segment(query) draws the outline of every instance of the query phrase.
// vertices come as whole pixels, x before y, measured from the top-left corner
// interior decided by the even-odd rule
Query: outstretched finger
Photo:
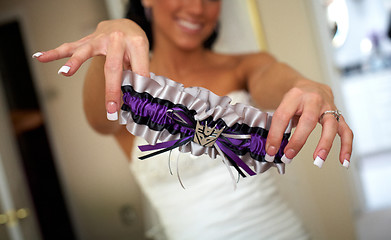
[[[322,167],[332,147],[335,137],[337,133],[339,123],[338,122],[333,115],[325,115],[321,121],[322,127],[322,131],[320,139],[318,144],[314,152],[314,165],[318,166],[320,168]]]
[[[123,66],[123,62],[125,51],[125,45],[123,39],[123,34],[115,32],[110,35],[110,43],[108,47],[106,57],[106,61],[104,67],[105,81],[105,96],[106,102],[107,118],[110,120],[118,120],[118,112],[121,101],[120,102],[121,89],[121,85]]]
[[[291,119],[294,115],[297,110],[297,105],[298,107],[299,102],[298,98],[294,97],[288,97],[284,98],[279,107],[278,107],[273,115],[272,122],[269,131],[266,144],[266,153],[265,160],[270,162],[274,161],[274,158],[277,153],[282,141],[283,135],[288,126]],[[284,154],[283,160],[288,160]]]
[[[88,44],[84,45],[83,45],[77,49],[77,50],[65,64],[59,69],[58,74],[62,74],[65,76],[72,76],[80,67],[80,66],[90,58],[94,56],[93,47],[92,45]]]
[[[127,56],[130,58],[132,71],[137,74],[147,77],[149,77],[150,76],[149,71],[149,45],[148,41],[145,37],[141,36],[137,36],[132,38],[132,39],[128,44],[128,48],[130,48],[130,56]]]
[[[294,157],[298,154],[306,142],[309,136],[316,126],[318,121],[319,111],[318,105],[315,101],[313,102],[309,102],[304,109],[302,114],[299,119],[296,129],[291,138],[289,142],[285,148],[284,155],[282,160],[286,163],[290,163]]]
[[[89,35],[77,41],[69,43],[65,43],[54,49],[46,51],[38,52],[35,53],[31,56],[41,62],[48,62],[64,58],[71,57],[78,47],[79,47],[91,39],[91,36]]]
[[[353,138],[354,138],[352,130],[349,127],[342,116],[341,115],[338,131],[338,133],[341,139],[341,149],[339,159],[341,163],[344,167],[348,168],[350,164],[351,155],[352,151]]]

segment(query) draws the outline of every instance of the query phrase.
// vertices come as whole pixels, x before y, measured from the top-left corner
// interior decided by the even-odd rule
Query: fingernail
[[[107,112],[110,113],[114,113],[118,111],[117,105],[118,106],[116,102],[112,101],[108,102],[107,101],[106,108]]]
[[[269,162],[273,162],[275,157],[276,156],[271,156],[266,153],[265,158],[265,160]]]
[[[269,146],[271,147],[268,147],[266,152],[265,159],[265,160],[269,162],[273,162],[274,160],[275,155],[277,152],[275,147],[273,146]]]
[[[282,161],[287,164],[291,163],[291,162],[295,156],[296,154],[296,152],[292,149],[288,149],[283,156],[281,160]]]
[[[118,112],[111,113],[107,112],[107,119],[111,121],[115,121],[118,120]]]
[[[117,106],[118,106],[115,102],[111,101],[112,102],[108,102],[106,106],[107,112],[107,119],[113,121],[119,120],[118,119],[118,113]]]
[[[292,159],[291,159],[285,156],[287,155],[284,154],[281,159],[282,162],[286,164],[287,164],[291,163]]]
[[[317,167],[322,168],[323,164],[324,164],[324,160],[318,156],[317,156],[314,162],[314,165],[319,166]]]
[[[61,73],[67,74],[69,72],[70,68],[69,66],[64,66],[66,65],[63,66],[59,69],[58,74],[62,74]]]
[[[37,52],[33,54],[32,57],[33,58],[38,58],[44,54],[41,52]]]
[[[319,151],[317,155],[319,157],[324,160],[326,159],[328,155],[328,151],[327,151],[323,149]]]
[[[343,168],[344,166],[347,170],[349,168],[350,162],[349,161],[345,159],[343,163]]]

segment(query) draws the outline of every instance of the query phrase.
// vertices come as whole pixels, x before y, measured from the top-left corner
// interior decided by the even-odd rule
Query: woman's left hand
[[[318,122],[322,125],[322,131],[320,139],[313,154],[314,164],[321,168],[329,153],[337,133],[341,138],[341,146],[339,160],[343,166],[348,167],[352,151],[353,133],[345,121],[344,117],[337,112],[333,112],[324,113],[327,111],[337,111],[337,107],[335,106],[333,94],[330,88],[326,85],[303,79],[296,82],[295,86],[286,93],[274,114],[267,141],[266,147],[268,156],[274,156],[281,142],[282,134],[292,117],[296,128],[284,152],[284,156],[281,160],[288,164],[298,153],[302,148],[306,141]]]
[[[283,162],[288,163],[297,155],[318,123],[322,124],[322,133],[316,148],[313,154],[314,164],[321,168],[329,153],[337,133],[341,138],[341,144],[339,160],[345,167],[349,166],[352,150],[353,134],[343,116],[339,116],[339,112],[329,112],[338,110],[334,102],[334,96],[329,86],[313,81],[307,79],[289,66],[283,63],[278,62],[274,57],[266,53],[260,53],[258,54],[248,55],[243,62],[242,67],[247,74],[247,86],[252,97],[259,106],[266,109],[276,109],[273,116],[266,143],[266,160],[272,162],[278,151],[285,131],[291,120],[296,128],[288,144],[284,150]]]

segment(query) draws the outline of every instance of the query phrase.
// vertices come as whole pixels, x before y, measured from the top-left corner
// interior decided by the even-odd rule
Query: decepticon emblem
[[[216,125],[212,128],[208,127],[207,122],[205,122],[205,126],[199,123],[201,122],[197,121],[194,138],[193,139],[194,142],[206,147],[211,147],[213,146],[215,142],[223,131],[225,127],[221,129],[216,129]]]

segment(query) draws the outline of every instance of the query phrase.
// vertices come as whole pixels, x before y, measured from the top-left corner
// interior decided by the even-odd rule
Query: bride
[[[217,24],[222,2],[218,0],[131,0],[127,19],[100,22],[94,33],[74,42],[64,44],[55,49],[34,54],[39,61],[46,62],[68,57],[70,58],[58,72],[66,76],[72,76],[87,59],[93,58],[85,80],[84,93],[84,105],[86,116],[91,126],[98,132],[113,135],[131,161],[131,169],[152,207],[156,211],[162,231],[155,238],[163,235],[169,239],[303,239],[309,238],[300,221],[278,193],[277,189],[268,172],[241,180],[234,192],[224,165],[206,155],[196,157],[176,151],[172,153],[180,162],[180,173],[187,190],[182,189],[176,178],[170,175],[167,165],[168,154],[164,154],[142,161],[137,159],[141,154],[136,146],[145,144],[144,140],[134,137],[117,121],[121,103],[121,93],[122,71],[127,68],[144,77],[151,77],[150,72],[170,78],[188,87],[196,86],[205,88],[221,96],[228,95],[235,102],[247,103],[254,102],[257,107],[275,110],[266,145],[266,160],[272,161],[277,153],[285,130],[290,120],[294,120],[296,129],[284,151],[282,161],[289,164],[298,153],[318,122],[322,125],[322,134],[314,153],[314,163],[320,168],[326,159],[337,133],[341,138],[341,146],[339,160],[344,166],[348,166],[352,149],[353,134],[343,117],[336,111],[332,92],[328,86],[307,79],[291,68],[265,52],[237,55],[225,55],[210,51],[218,30]]]

